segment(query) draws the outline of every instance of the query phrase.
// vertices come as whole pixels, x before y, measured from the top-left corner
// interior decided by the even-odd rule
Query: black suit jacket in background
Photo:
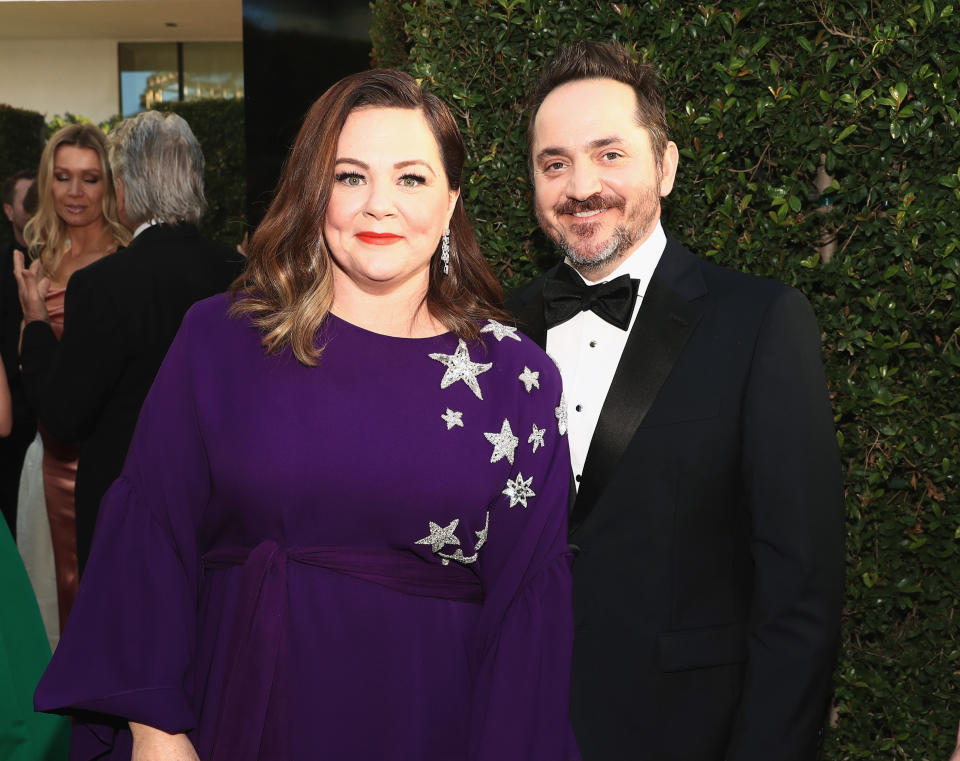
[[[20,474],[25,453],[36,432],[36,420],[27,402],[19,367],[20,363],[18,349],[21,323],[23,316],[19,301],[17,285],[13,273],[13,250],[24,248],[12,243],[0,249],[0,352],[11,393],[13,425],[10,435],[0,439],[0,509],[7,521],[12,534],[16,536],[16,516]]]
[[[243,266],[239,255],[225,247],[205,240],[192,225],[158,225],[146,229],[125,248],[72,274],[65,295],[64,333],[59,343],[47,322],[31,322],[25,327],[21,352],[24,381],[39,420],[55,439],[82,443],[76,486],[78,548],[81,570],[89,553],[100,500],[113,481],[119,476],[143,401],[188,308],[197,301],[224,291]]]
[[[810,305],[798,291],[774,282],[734,272],[697,258],[670,237],[648,287],[607,396],[588,453],[570,520],[576,629],[572,678],[572,723],[585,761],[809,761],[817,755],[837,649],[844,584],[844,511],[840,463],[820,354],[819,332]],[[515,292],[507,303],[531,338],[545,346],[541,278]]]

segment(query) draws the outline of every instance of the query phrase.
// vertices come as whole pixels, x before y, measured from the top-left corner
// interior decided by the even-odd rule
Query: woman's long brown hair
[[[332,260],[323,237],[323,222],[334,182],[337,142],[350,112],[363,107],[408,108],[421,110],[438,144],[450,189],[460,189],[466,148],[449,108],[434,95],[423,90],[410,75],[395,70],[371,70],[349,76],[332,86],[311,107],[283,169],[275,197],[249,243],[247,270],[232,284],[232,315],[248,317],[261,331],[264,349],[270,354],[289,347],[298,361],[307,366],[316,365],[323,348],[317,342],[318,331],[330,310],[333,300]],[[426,305],[431,315],[462,339],[477,338],[482,319],[504,319],[502,290],[480,250],[460,196],[450,223],[451,254],[448,274],[443,273],[438,251],[431,261]]]

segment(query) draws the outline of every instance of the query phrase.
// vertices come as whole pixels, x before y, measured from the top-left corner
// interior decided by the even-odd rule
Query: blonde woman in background
[[[62,128],[50,138],[41,156],[37,179],[38,210],[23,229],[32,263],[27,270],[19,253],[15,256],[14,267],[18,281],[35,279],[57,338],[62,334],[67,308],[64,297],[68,280],[74,272],[113,252],[130,240],[130,233],[118,221],[116,200],[104,135],[95,125],[75,124]],[[74,497],[78,449],[59,441],[42,428],[39,434],[43,444],[42,471],[43,491],[52,540],[56,579],[58,620],[61,632],[75,596],[78,582]],[[27,456],[21,483],[21,495],[25,492],[25,478],[30,485],[31,469],[27,463],[37,461]],[[27,487],[27,493],[39,494],[40,489]],[[38,391],[27,387],[28,399]],[[29,503],[20,509],[31,510]]]

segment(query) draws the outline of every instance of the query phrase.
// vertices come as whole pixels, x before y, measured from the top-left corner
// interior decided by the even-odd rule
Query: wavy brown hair
[[[271,354],[288,347],[303,365],[315,366],[323,348],[317,345],[317,334],[333,303],[333,262],[323,236],[323,223],[335,178],[336,152],[340,134],[349,114],[357,108],[405,108],[421,110],[437,142],[450,190],[460,190],[466,151],[462,137],[449,108],[437,97],[421,88],[410,75],[395,70],[381,69],[352,74],[332,86],[311,107],[285,164],[275,197],[249,243],[247,268],[231,287],[234,300],[230,314],[247,317],[261,330],[264,349]],[[479,336],[480,320],[505,318],[502,290],[481,252],[460,196],[457,201],[450,224],[450,253],[449,274],[443,274],[438,245],[431,262],[425,303],[431,315],[457,336],[469,340]]]
[[[38,204],[36,213],[24,227],[24,238],[28,246],[31,259],[40,259],[43,272],[48,275],[53,275],[67,249],[67,226],[57,214],[55,209],[52,189],[56,151],[62,146],[71,146],[93,150],[98,154],[104,190],[102,201],[102,215],[113,238],[120,245],[126,245],[131,240],[131,233],[119,221],[113,179],[108,159],[106,140],[100,129],[94,124],[71,124],[62,128],[49,139],[41,155],[36,183]]]

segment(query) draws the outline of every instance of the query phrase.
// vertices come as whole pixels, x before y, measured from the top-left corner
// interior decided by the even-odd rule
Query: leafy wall
[[[525,164],[522,101],[526,85],[558,45],[576,38],[618,39],[658,66],[663,76],[681,161],[676,187],[665,206],[665,224],[692,249],[717,262],[795,285],[810,297],[822,326],[824,355],[846,475],[848,527],[848,593],[827,758],[946,759],[953,745],[960,708],[960,629],[955,614],[960,596],[960,501],[956,487],[960,461],[960,318],[955,302],[960,263],[960,140],[957,133],[960,12],[947,1],[814,0],[810,3],[649,1],[638,3],[492,1],[378,0],[374,4],[374,60],[408,69],[453,107],[467,139],[471,172],[463,190],[482,245],[504,282],[514,283],[540,271],[557,256],[535,225]]]

